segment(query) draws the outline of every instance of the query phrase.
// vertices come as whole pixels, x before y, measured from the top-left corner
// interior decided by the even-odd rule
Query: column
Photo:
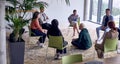
[[[83,20],[85,21],[89,19],[89,15],[90,7],[90,0],[84,0],[84,13],[83,17],[84,15]]]
[[[100,23],[101,19],[101,13],[102,5],[101,7],[102,3],[102,0],[98,0],[98,8],[97,19],[97,23],[101,24]]]
[[[6,36],[5,23],[4,16],[5,18],[5,1],[4,0],[0,0],[0,64],[7,64],[6,55]]]
[[[109,0],[108,8],[111,10],[111,15],[112,13],[112,12],[113,0]]]

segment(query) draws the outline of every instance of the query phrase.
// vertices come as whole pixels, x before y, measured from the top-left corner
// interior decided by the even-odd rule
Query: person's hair
[[[36,19],[38,17],[39,13],[38,11],[34,12],[33,15],[32,20]]]
[[[108,9],[107,7],[106,11],[110,11],[109,7]]]
[[[117,30],[115,26],[115,25],[114,21],[109,21],[108,23],[108,27],[114,30]]]
[[[81,25],[84,29],[85,27],[84,23],[80,23],[80,27]]]
[[[58,27],[59,24],[57,19],[53,19],[51,23],[53,25],[51,26]]]
[[[73,12],[76,12],[78,10],[74,9]]]

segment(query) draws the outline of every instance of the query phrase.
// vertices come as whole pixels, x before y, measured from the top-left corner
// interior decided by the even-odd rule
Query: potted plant
[[[9,23],[9,25],[13,30],[14,31],[10,34],[9,39],[9,44],[10,58],[10,64],[24,64],[24,56],[25,46],[25,42],[22,38],[22,33],[23,35],[24,31],[23,27],[27,25],[29,22],[30,18],[27,19],[26,17],[28,13],[28,11],[34,10],[32,9],[34,8],[38,8],[42,6],[43,7],[45,7],[49,5],[45,2],[39,1],[41,2],[36,2],[36,0],[25,0],[19,1],[21,0],[17,1],[19,0],[8,0],[6,1],[12,5],[10,6],[6,6],[6,15],[5,19],[9,22],[11,22],[14,24],[10,25]]]

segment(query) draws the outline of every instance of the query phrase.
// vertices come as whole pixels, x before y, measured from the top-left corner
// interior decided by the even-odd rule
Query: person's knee
[[[101,30],[101,26],[99,27],[97,27],[96,30]]]
[[[96,31],[99,30],[99,26],[98,28],[97,26]]]

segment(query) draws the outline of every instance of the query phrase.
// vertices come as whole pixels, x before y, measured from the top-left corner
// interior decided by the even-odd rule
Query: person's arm
[[[62,30],[58,29],[59,33],[59,36],[63,36],[61,31]]]
[[[102,27],[101,25],[102,30],[105,30],[107,28],[103,25],[105,25],[105,20],[106,16],[104,16],[102,22]]]
[[[84,34],[82,33],[80,33],[78,39],[76,40],[79,44],[81,42]]]
[[[46,17],[47,21],[49,19],[47,15]]]
[[[72,20],[71,22],[71,14],[68,18],[69,23],[71,24]]]
[[[104,26],[105,22],[105,17],[104,15],[102,22],[102,26]]]
[[[113,22],[114,19],[112,15],[110,18],[110,20],[112,20]]]
[[[44,13],[44,14],[46,18],[47,21],[49,19],[47,15]]]
[[[77,17],[77,22],[78,22],[80,18],[78,14]]]
[[[43,30],[41,26],[41,24],[40,26],[38,19],[37,21],[36,19],[35,24],[38,30],[41,30],[39,31],[43,32]]]
[[[108,35],[108,32],[107,32],[104,37],[103,40],[102,45],[106,44],[105,43],[105,41]]]

